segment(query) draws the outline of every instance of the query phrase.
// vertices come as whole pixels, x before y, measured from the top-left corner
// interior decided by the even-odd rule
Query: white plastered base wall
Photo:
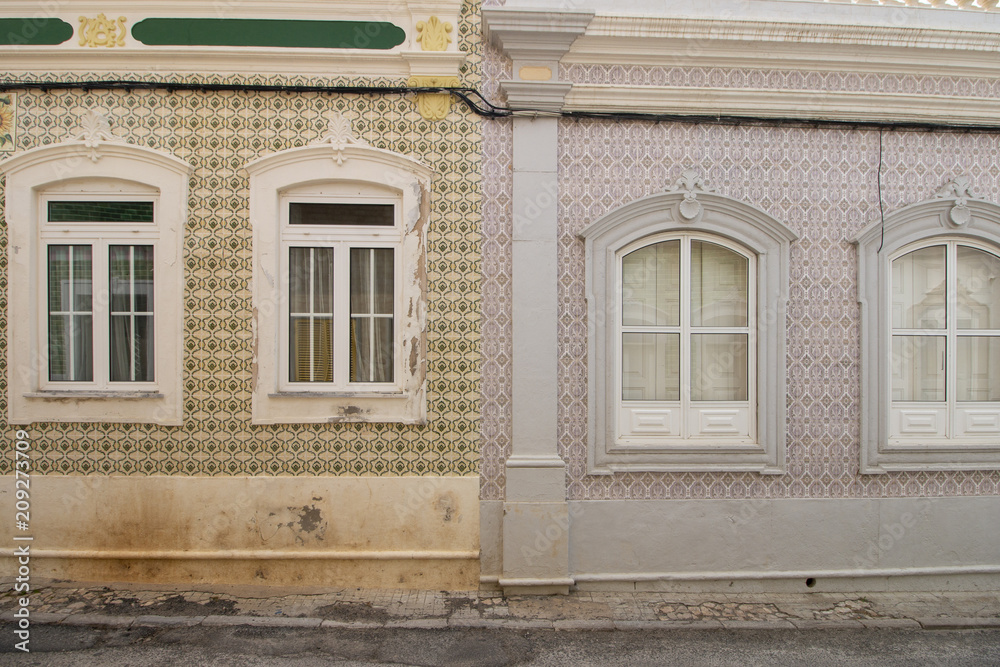
[[[328,478],[274,478],[76,477],[40,476],[31,478],[30,531],[15,533],[34,537],[31,542],[13,541],[14,481],[8,476],[0,486],[0,512],[12,518],[0,537],[5,545],[30,545],[31,577],[92,581],[124,581],[168,583],[302,585],[466,590],[478,587],[479,569],[478,477]],[[12,577],[17,567],[9,546],[0,557],[0,577]]]
[[[569,503],[570,575],[579,589],[767,592],[895,591],[914,590],[995,590],[1000,584],[1000,534],[996,529],[996,517],[1000,516],[1000,497],[943,497],[939,498],[609,501],[575,501]],[[482,502],[482,585],[495,586],[504,549],[496,530],[503,505],[501,501]],[[513,548],[535,549],[539,545],[525,544]]]

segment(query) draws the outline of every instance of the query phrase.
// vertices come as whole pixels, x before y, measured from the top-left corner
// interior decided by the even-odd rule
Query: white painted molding
[[[1000,205],[977,199],[970,199],[969,179],[960,177],[945,184],[934,197],[886,214],[884,220],[874,220],[854,240],[858,247],[858,295],[861,323],[861,472],[875,474],[896,471],[906,471],[1000,469],[1000,443],[992,436],[936,437],[914,437],[905,441],[901,438],[889,439],[891,355],[889,335],[890,325],[891,299],[888,294],[890,278],[890,261],[894,254],[909,245],[939,238],[945,240],[966,239],[1000,250]]]
[[[576,12],[488,7],[482,9],[483,31],[484,39],[493,42],[514,60],[557,61],[567,52],[571,45],[584,31],[594,16],[593,12]]]
[[[573,88],[572,84],[567,83],[512,81],[501,81],[500,88],[507,96],[509,106],[517,108],[525,108],[535,111],[557,113],[563,110],[566,98]]]
[[[823,120],[950,123],[971,125],[1000,122],[1000,108],[995,99],[970,97],[835,91],[745,89],[597,85],[575,84],[566,96],[564,109],[570,111],[659,113],[685,115],[733,115],[772,118],[797,118],[807,120]]]
[[[427,418],[426,355],[426,236],[430,213],[429,197],[433,170],[409,156],[371,146],[354,136],[350,122],[335,112],[329,116],[329,129],[323,138],[307,146],[288,149],[253,160],[244,166],[250,178],[250,216],[254,240],[253,284],[254,320],[254,363],[257,370],[251,400],[253,424],[356,422],[389,422],[424,424]],[[398,239],[402,260],[399,316],[394,322],[398,356],[395,382],[383,392],[281,391],[280,308],[286,289],[280,278],[280,255],[282,232],[280,193],[315,194],[324,188],[347,184],[359,191],[388,193],[401,213],[399,227],[382,231],[386,240]]]
[[[651,195],[621,206],[584,228],[579,235],[585,244],[588,356],[588,473],[605,474],[620,472],[753,471],[766,474],[785,473],[786,430],[785,309],[788,294],[790,244],[798,237],[791,229],[756,207],[724,195],[712,192],[696,172],[685,171],[672,191]],[[757,406],[755,440],[752,445],[695,438],[665,447],[626,450],[620,446],[614,422],[619,403],[615,398],[615,320],[608,314],[616,312],[618,288],[617,253],[629,244],[658,233],[693,231],[731,239],[757,256]]]
[[[5,212],[8,228],[9,321],[21,324],[8,332],[8,421],[14,425],[41,422],[86,422],[182,424],[183,418],[183,238],[188,209],[188,179],[194,167],[172,154],[129,143],[112,133],[104,113],[91,110],[83,117],[80,130],[67,140],[17,153],[0,163],[0,173],[6,177]],[[156,246],[157,274],[155,289],[156,312],[155,389],[137,392],[101,391],[40,392],[46,381],[47,357],[43,320],[38,300],[39,271],[45,243],[41,194],[78,194],[91,199],[110,188],[125,192],[134,191],[156,200],[156,220],[146,233],[133,228],[115,234],[104,230],[89,238],[146,238]]]

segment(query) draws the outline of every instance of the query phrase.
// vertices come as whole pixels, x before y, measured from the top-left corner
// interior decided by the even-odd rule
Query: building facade
[[[996,519],[1000,514],[998,356],[990,353],[998,269],[997,90],[995,7],[969,3],[743,1],[715,3],[510,0],[484,6],[484,85],[514,111],[513,118],[484,125],[482,578],[509,591],[561,592],[573,586],[786,591],[995,587],[1000,564]]]
[[[1000,580],[1000,199],[999,14],[991,2],[728,0],[703,6],[672,0],[579,0],[145,3],[76,1],[54,5],[9,1],[0,14],[0,172],[3,176],[2,424],[9,447],[1,495],[8,574],[29,536],[32,576],[90,580],[502,589],[510,593],[560,593],[575,588],[778,591],[995,589]]]
[[[4,431],[11,444],[20,439],[26,458],[8,449],[4,513],[31,503],[25,529],[6,528],[8,555],[31,535],[32,576],[92,580],[207,581],[469,588],[478,585],[479,331],[479,121],[446,95],[404,93],[408,89],[479,85],[478,6],[456,0],[426,2],[280,3],[255,1],[227,3],[6,3],[2,9],[4,197]],[[30,495],[14,493],[17,470],[30,475]]]

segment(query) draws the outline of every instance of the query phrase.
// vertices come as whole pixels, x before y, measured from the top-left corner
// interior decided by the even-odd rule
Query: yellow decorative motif
[[[80,24],[79,33],[79,45],[94,48],[104,46],[110,48],[117,46],[125,46],[126,27],[125,27],[126,17],[122,16],[118,17],[117,22],[106,17],[103,12],[95,18],[79,17]]]
[[[448,45],[452,40],[448,35],[453,29],[452,24],[447,22],[442,22],[437,16],[432,16],[426,21],[421,21],[416,24],[416,29],[418,33],[416,41],[421,43],[422,50],[427,51],[445,51]]]
[[[452,98],[450,93],[418,93],[416,96],[417,108],[422,117],[427,120],[444,120],[451,108]],[[411,76],[408,81],[408,87],[455,87],[459,85],[458,77]]]
[[[5,152],[13,151],[15,147],[16,107],[16,94],[12,93],[7,93],[0,96],[0,151]]]

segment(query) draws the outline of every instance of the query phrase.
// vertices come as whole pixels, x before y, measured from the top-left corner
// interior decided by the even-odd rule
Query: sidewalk
[[[567,596],[537,597],[505,597],[493,591],[464,591],[456,592],[364,589],[238,587],[185,587],[144,584],[71,584],[63,582],[34,582],[29,605],[31,623],[98,626],[229,626],[440,629],[450,627],[555,630],[903,628],[918,629],[1000,628],[1000,592],[940,593],[685,594],[650,592],[574,592]],[[12,621],[19,595],[6,582],[0,602],[0,621]]]

